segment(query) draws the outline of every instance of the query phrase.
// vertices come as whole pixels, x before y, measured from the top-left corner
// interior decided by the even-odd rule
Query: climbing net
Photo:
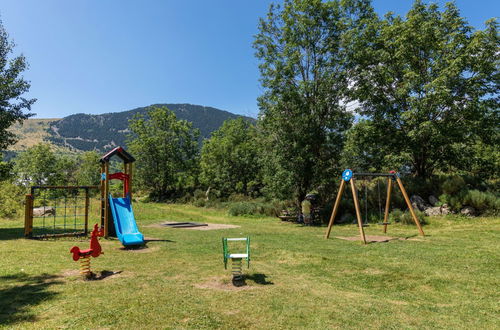
[[[89,220],[93,221],[98,218],[98,214],[93,211],[92,205],[98,196],[98,186],[35,186],[31,188],[31,194],[26,196],[25,236],[33,238],[41,238],[61,236],[70,236],[87,235]]]

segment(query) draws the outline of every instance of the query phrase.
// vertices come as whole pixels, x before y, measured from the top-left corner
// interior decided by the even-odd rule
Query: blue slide
[[[131,204],[130,197],[128,196],[124,198],[112,198],[111,193],[109,196],[109,202],[117,236],[124,246],[140,245],[144,244],[144,236],[138,229]]]

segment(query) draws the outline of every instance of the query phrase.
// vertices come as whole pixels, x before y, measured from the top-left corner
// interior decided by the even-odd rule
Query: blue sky
[[[258,111],[256,99],[260,94],[258,64],[252,48],[253,35],[257,33],[258,18],[266,15],[271,0],[224,0],[206,1],[150,0],[146,1],[130,0],[1,0],[0,5],[0,16],[7,31],[16,44],[15,54],[24,53],[31,67],[23,75],[32,85],[29,95],[38,99],[32,110],[38,118],[59,118],[75,113],[100,113],[121,111],[156,103],[189,103],[215,107],[239,114],[256,117]],[[476,28],[482,29],[484,21],[500,13],[500,0],[456,0],[462,15]],[[390,10],[398,14],[405,14],[411,6],[413,0],[374,0],[373,4],[377,12],[382,14]],[[447,1],[433,1],[443,5]]]

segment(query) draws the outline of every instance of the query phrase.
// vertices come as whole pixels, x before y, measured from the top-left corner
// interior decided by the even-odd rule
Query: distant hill
[[[59,150],[84,151],[95,150],[103,152],[119,145],[125,145],[126,137],[128,130],[128,121],[137,113],[145,114],[148,107],[142,107],[127,111],[95,115],[85,114],[75,114],[59,119],[28,119],[23,126],[14,126],[10,129],[20,136],[20,141],[10,149],[14,151],[21,151],[30,146],[43,141],[50,142]],[[165,106],[174,112],[178,119],[186,120],[193,123],[193,127],[199,129],[201,138],[208,138],[213,131],[218,129],[225,120],[242,117],[254,122],[253,118],[238,115],[214,108],[188,104],[156,104],[152,107]]]

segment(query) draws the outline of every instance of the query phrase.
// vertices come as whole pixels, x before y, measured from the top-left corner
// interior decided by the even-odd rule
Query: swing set
[[[361,239],[365,245],[367,243],[365,233],[363,227],[367,225],[368,212],[367,201],[367,186],[364,184],[365,196],[365,224],[362,220],[360,204],[358,198],[358,194],[355,183],[355,178],[378,177],[387,177],[387,196],[385,206],[383,222],[379,224],[384,225],[383,230],[385,234],[387,231],[388,220],[390,205],[390,201],[393,182],[396,182],[402,194],[414,221],[419,231],[420,235],[425,236],[424,232],[412,206],[410,200],[401,180],[399,173],[392,171],[389,173],[354,173],[351,169],[346,169],[342,174],[342,178],[338,192],[325,236],[326,240],[329,238],[334,221],[340,207],[340,202],[347,183],[350,183],[351,187],[358,226]],[[381,219],[382,207],[380,196],[380,187],[378,182],[377,184],[377,188],[379,196],[378,202],[379,206],[379,214]]]

